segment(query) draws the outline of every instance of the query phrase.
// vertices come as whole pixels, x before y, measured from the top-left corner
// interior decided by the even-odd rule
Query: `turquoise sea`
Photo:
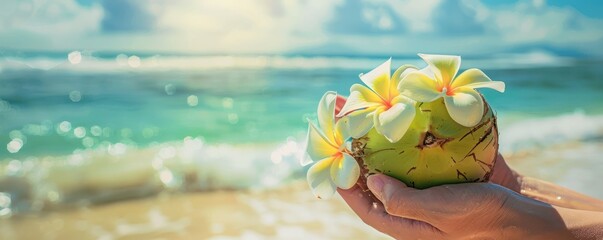
[[[391,56],[319,56],[305,55],[213,56],[135,53],[66,52],[62,53],[0,52],[0,198],[12,200],[0,206],[0,214],[34,211],[75,203],[84,204],[144,196],[164,191],[190,191],[219,189],[270,188],[304,176],[304,167],[300,166],[308,118],[314,118],[317,101],[329,89],[346,96],[352,83],[360,83],[358,75],[387,60]],[[600,181],[598,176],[603,170],[599,153],[603,139],[603,60],[560,57],[544,53],[464,57],[462,68],[479,67],[493,79],[506,82],[508,88],[504,94],[489,90],[481,91],[498,114],[502,153],[509,156],[527,154],[547,161],[515,164],[530,173],[598,197],[603,197],[603,190],[592,188],[592,181]],[[424,67],[417,56],[393,56],[393,66],[409,63]]]

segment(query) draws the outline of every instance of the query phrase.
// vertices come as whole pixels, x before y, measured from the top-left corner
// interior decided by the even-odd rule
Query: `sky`
[[[292,53],[325,54],[414,54],[418,52],[481,55],[542,51],[559,55],[603,57],[603,2],[595,0],[573,1],[550,0],[518,1],[476,0],[338,0],[324,1],[296,0],[213,0],[3,0],[0,12],[0,50],[87,51],[136,51],[214,54],[283,54]]]

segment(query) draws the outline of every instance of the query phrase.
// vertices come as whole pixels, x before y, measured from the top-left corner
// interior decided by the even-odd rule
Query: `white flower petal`
[[[335,158],[331,166],[331,176],[333,181],[338,188],[345,189],[349,189],[355,185],[360,175],[360,168],[357,162],[353,157],[348,154],[344,153],[343,157]]]
[[[360,75],[360,79],[369,87],[383,98],[388,99],[390,98],[389,93],[391,81],[390,82],[391,66],[391,58],[379,66],[369,72],[365,74]]]
[[[451,84],[452,89],[463,87],[467,87],[475,89],[476,88],[490,88],[496,90],[500,92],[504,92],[505,86],[504,82],[497,81],[493,81],[482,71],[478,69],[473,68],[467,70],[462,73],[456,78],[455,78]]]
[[[318,122],[320,127],[327,138],[333,143],[335,142],[334,134],[335,112],[335,103],[337,96],[336,92],[331,91],[327,91],[323,96],[320,101],[318,105],[317,112]]]
[[[330,172],[330,169],[334,159],[331,157],[320,160],[310,167],[307,173],[307,181],[309,185],[312,190],[313,194],[319,198],[324,199],[330,198],[336,191],[336,186],[332,180]]]
[[[348,119],[349,133],[352,138],[359,138],[367,134],[373,126],[373,119],[374,109],[363,109],[365,110],[360,110],[352,112],[345,117]]]
[[[307,140],[307,147],[306,151],[311,159],[314,161],[335,155],[339,152],[338,148],[332,143],[330,143],[328,139],[315,127],[313,123],[310,122],[309,124]]]
[[[421,102],[430,102],[440,97],[440,92],[437,91],[437,85],[436,81],[425,74],[419,71],[415,71],[410,73],[403,78],[398,86],[398,89],[402,95],[406,96],[416,101]]]
[[[401,103],[413,106],[415,106],[416,103],[417,102],[403,95],[399,95],[392,100],[392,104],[394,105],[398,103]]]
[[[374,118],[376,131],[381,134],[392,143],[399,141],[404,135],[410,126],[414,118],[416,113],[415,108],[413,104],[408,104],[400,102],[393,105],[390,109],[384,111],[383,112],[384,108],[379,108],[375,114]]]
[[[410,73],[416,71],[418,71],[418,68],[412,65],[403,65],[398,68],[394,73],[392,76],[392,81],[390,85],[390,97],[394,97],[398,95],[399,95],[398,85],[403,78]]]
[[[350,89],[350,94],[341,110],[337,116],[338,117],[342,117],[350,112],[371,107],[376,106],[381,104],[382,100],[378,95],[370,89],[365,86],[358,84],[354,84]]]
[[[301,166],[305,166],[310,164],[314,162],[310,157],[308,153],[307,154],[307,150],[299,159],[299,163]]]
[[[431,78],[434,79],[436,78],[435,75],[431,69],[431,67],[429,66],[427,66],[423,68],[418,71],[421,72],[425,74]]]
[[[472,127],[480,122],[483,116],[484,106],[483,100],[478,92],[470,88],[460,88],[455,90],[454,96],[444,96],[445,104],[449,114],[453,120],[462,125],[466,127]]]
[[[461,60],[460,56],[446,55],[438,55],[422,54],[418,54],[424,61],[428,63],[437,80],[444,86],[449,86],[450,82],[458,72],[460,66]]]
[[[501,81],[494,81],[490,82],[474,83],[466,85],[463,87],[473,88],[471,89],[482,88],[488,88],[493,89],[501,93],[505,91],[505,83]]]
[[[335,141],[336,145],[340,146],[344,144],[345,141],[349,139],[351,135],[349,127],[349,119],[346,115],[346,117],[341,118],[336,122],[335,127]]]

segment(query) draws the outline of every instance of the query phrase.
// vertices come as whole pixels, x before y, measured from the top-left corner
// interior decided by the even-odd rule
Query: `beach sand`
[[[32,216],[24,215],[0,220],[0,239],[161,239],[388,239],[388,237],[365,225],[347,206],[339,196],[326,200],[317,200],[311,193],[304,181],[300,181],[277,189],[267,190],[223,191],[162,194],[152,197],[103,204],[77,209],[55,210]]]

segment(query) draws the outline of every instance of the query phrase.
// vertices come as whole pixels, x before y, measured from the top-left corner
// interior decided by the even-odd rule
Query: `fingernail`
[[[379,199],[383,199],[381,197],[383,189],[384,183],[380,176],[374,175],[372,175],[367,178],[367,184],[372,193],[376,195]]]

